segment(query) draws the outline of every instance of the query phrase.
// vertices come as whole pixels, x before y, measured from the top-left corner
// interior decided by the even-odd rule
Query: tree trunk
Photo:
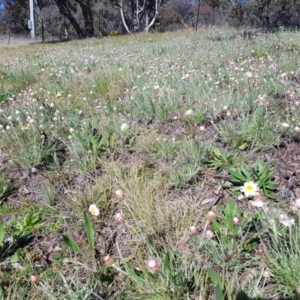
[[[132,1],[132,26],[131,31],[134,32],[138,32],[140,30],[139,21],[139,16],[138,5],[139,0],[134,0],[136,1]]]
[[[124,14],[123,1],[124,0],[120,0],[119,5],[120,11],[122,22],[125,28],[128,33],[132,33],[131,32],[126,22]]]
[[[148,32],[151,26],[153,25],[158,14],[158,8],[161,4],[161,0],[110,0],[111,3],[119,8],[122,22],[125,28],[128,33],[133,33],[137,32],[144,31]],[[126,14],[128,12],[129,16]]]
[[[70,22],[76,31],[77,34],[79,38],[86,38],[87,36],[86,32],[80,28],[79,24],[78,23],[74,17],[65,0],[55,0],[55,2],[61,14],[65,16]]]
[[[88,37],[93,37],[94,35],[93,19],[92,15],[91,6],[91,1],[89,0],[76,0],[76,2],[80,5],[84,19],[86,33]]]

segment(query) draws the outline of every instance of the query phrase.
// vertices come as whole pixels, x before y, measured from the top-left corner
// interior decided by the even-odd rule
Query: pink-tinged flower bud
[[[260,263],[260,267],[262,268],[266,268],[267,266],[266,262],[264,262],[266,261],[262,259]]]
[[[112,265],[113,261],[113,259],[109,254],[105,256],[104,261],[105,265],[108,266]]]
[[[150,258],[152,259],[150,259],[146,262],[146,266],[149,272],[154,273],[158,271],[160,267],[160,264],[158,260],[156,259]]]
[[[39,278],[39,275],[35,274],[31,275],[30,279],[31,283],[35,283],[34,284],[38,282]]]
[[[232,219],[232,221],[234,225],[238,225],[240,222],[239,218],[235,217]]]
[[[300,286],[296,288],[297,295],[298,294],[300,294]]]
[[[262,275],[265,279],[267,279],[271,277],[271,275],[269,271],[265,270]]]
[[[190,229],[190,233],[193,235],[197,234],[199,231],[199,229],[195,226],[191,226]]]
[[[115,215],[115,219],[117,222],[121,222],[124,221],[124,214],[122,213],[116,213]]]
[[[121,200],[122,199],[123,199],[125,194],[123,190],[116,190],[115,193],[116,198]]]
[[[257,191],[256,193],[255,191],[254,200],[257,201],[262,200],[263,197],[261,193]]]
[[[298,126],[297,125],[294,129],[294,132],[299,133],[300,133],[300,127]]]
[[[205,235],[206,239],[210,239],[214,238],[214,232],[211,230],[206,230]]]
[[[206,216],[206,219],[210,221],[212,221],[215,217],[215,213],[213,211],[209,211]]]
[[[260,248],[257,250],[258,255],[259,254],[260,255],[264,255],[264,249]]]
[[[179,117],[177,116],[175,116],[171,118],[173,119],[171,120],[175,121],[179,120]]]

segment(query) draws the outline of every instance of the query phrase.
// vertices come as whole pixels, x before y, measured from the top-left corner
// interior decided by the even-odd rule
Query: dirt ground
[[[29,36],[31,35],[25,36],[15,35],[11,35],[10,37],[7,35],[0,35],[0,47],[15,46],[20,46],[27,45],[35,43],[41,42],[41,38],[39,37],[35,39],[33,39]]]

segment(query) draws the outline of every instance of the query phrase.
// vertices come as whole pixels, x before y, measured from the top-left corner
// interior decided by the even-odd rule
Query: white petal
[[[244,195],[242,195],[242,194],[238,196],[238,200],[243,200],[245,198]]]
[[[250,201],[251,204],[256,207],[262,207],[266,204],[262,201]]]
[[[290,219],[287,217],[283,218],[279,218],[280,223],[281,223],[285,226],[291,226],[295,224],[295,220],[292,218]]]
[[[284,128],[288,128],[289,126],[289,124],[287,123],[281,123],[281,126]]]

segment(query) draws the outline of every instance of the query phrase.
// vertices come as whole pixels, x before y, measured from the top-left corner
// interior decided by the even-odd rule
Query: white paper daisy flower
[[[290,218],[286,215],[280,215],[279,218],[279,222],[283,224],[285,226],[290,227],[295,224],[295,219],[291,218]]]
[[[91,215],[98,216],[100,212],[99,213],[99,209],[95,204],[91,204],[89,207],[89,213],[90,211]]]
[[[241,186],[241,192],[243,192],[245,196],[246,197],[250,197],[255,196],[255,194],[258,190],[259,192],[259,188],[257,184],[251,181],[247,182],[245,182],[243,186],[242,188]]]

